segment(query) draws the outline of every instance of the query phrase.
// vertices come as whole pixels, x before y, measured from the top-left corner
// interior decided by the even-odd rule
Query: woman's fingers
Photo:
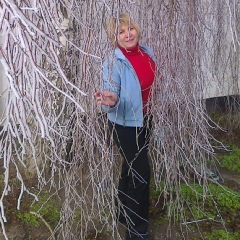
[[[113,93],[108,91],[104,91],[103,93],[103,97],[107,104],[105,104],[111,107],[115,106],[118,99],[118,96],[117,95]]]
[[[96,90],[94,94],[94,96],[96,100],[98,105],[101,105],[102,103],[101,104],[102,100],[101,91],[97,90]]]
[[[104,91],[102,92],[98,90],[96,90],[94,94],[96,100],[98,105],[104,105],[109,106],[111,107],[115,105],[118,99],[117,95],[109,91]]]
[[[94,94],[95,97],[97,97],[101,96],[101,91],[97,90],[96,90]]]
[[[104,91],[103,94],[104,97],[107,98],[111,99],[113,101],[117,101],[118,98],[116,94],[113,93],[108,91]]]

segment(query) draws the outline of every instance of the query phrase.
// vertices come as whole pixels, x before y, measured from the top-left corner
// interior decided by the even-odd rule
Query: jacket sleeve
[[[114,107],[105,106],[103,105],[102,107],[103,111],[108,112],[112,112],[116,110],[120,103],[120,98],[121,78],[121,69],[120,65],[121,65],[117,60],[113,60],[109,59],[105,61],[103,65],[103,90],[112,92],[118,96],[118,101]]]

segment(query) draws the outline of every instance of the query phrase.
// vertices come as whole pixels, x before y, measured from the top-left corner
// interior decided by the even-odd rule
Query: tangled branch
[[[235,1],[192,1],[182,2],[171,0],[153,1],[96,1],[53,1],[47,0],[35,1],[5,0],[0,3],[0,28],[2,37],[1,50],[1,60],[7,80],[6,91],[1,90],[0,98],[5,100],[3,113],[1,118],[0,143],[1,172],[5,177],[0,203],[0,220],[4,234],[7,240],[4,224],[7,220],[4,210],[3,201],[9,190],[10,168],[14,167],[16,174],[22,185],[22,190],[19,196],[19,205],[24,192],[31,194],[37,199],[36,195],[29,190],[25,183],[26,176],[37,178],[40,189],[46,186],[61,192],[62,208],[59,223],[54,232],[61,239],[84,239],[90,229],[98,230],[98,221],[112,231],[113,236],[118,233],[115,218],[114,201],[116,197],[121,158],[111,139],[108,135],[106,117],[96,105],[93,98],[93,91],[102,88],[101,70],[104,58],[113,50],[106,37],[105,27],[108,16],[127,10],[142,28],[142,42],[154,48],[158,72],[156,79],[151,114],[153,118],[153,132],[151,142],[151,161],[156,187],[164,180],[165,184],[163,192],[165,199],[170,199],[169,218],[173,213],[172,209],[179,209],[183,222],[185,217],[182,211],[182,200],[179,186],[182,181],[187,185],[194,180],[190,176],[195,175],[195,184],[203,184],[204,192],[203,197],[209,195],[207,176],[207,167],[216,167],[215,156],[215,149],[225,147],[210,134],[210,129],[216,127],[206,112],[205,99],[211,95],[220,96],[233,92],[239,94],[238,76],[239,72],[239,3]]]

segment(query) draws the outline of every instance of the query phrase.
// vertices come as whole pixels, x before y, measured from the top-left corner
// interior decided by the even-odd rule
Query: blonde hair
[[[121,25],[128,25],[134,28],[137,32],[140,38],[140,28],[130,17],[127,13],[121,13],[118,18],[112,16],[109,21],[107,28],[107,33],[110,40],[112,44],[116,46],[117,44],[118,27]]]

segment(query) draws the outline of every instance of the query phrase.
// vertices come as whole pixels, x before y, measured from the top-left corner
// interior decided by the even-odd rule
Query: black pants
[[[149,197],[150,169],[148,158],[149,131],[145,120],[145,126],[140,128],[132,127],[126,127],[109,122],[109,126],[114,138],[115,143],[117,144],[124,159],[122,167],[121,176],[119,180],[118,192],[118,196],[124,208],[120,208],[119,219],[120,222],[127,222],[130,231],[128,234],[136,237],[130,237],[127,239],[143,239],[137,235],[143,236],[147,233],[148,223]],[[125,219],[126,213],[129,218]]]

